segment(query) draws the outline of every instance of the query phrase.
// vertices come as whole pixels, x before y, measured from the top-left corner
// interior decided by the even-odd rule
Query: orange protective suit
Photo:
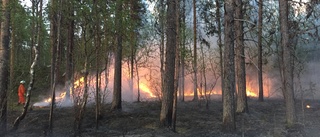
[[[25,92],[25,88],[23,84],[20,84],[18,90],[19,102],[17,103],[22,104],[26,103],[25,102],[25,97],[24,96]]]

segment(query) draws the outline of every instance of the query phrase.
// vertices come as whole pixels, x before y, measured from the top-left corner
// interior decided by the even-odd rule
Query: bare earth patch
[[[182,137],[240,137],[244,136],[249,137],[281,137],[285,136],[292,137],[316,137],[320,136],[320,108],[306,109],[303,117],[300,102],[297,102],[296,108],[298,120],[296,126],[287,128],[285,124],[285,105],[283,100],[270,99],[263,102],[259,102],[254,99],[249,99],[249,114],[241,114],[236,116],[237,131],[234,133],[225,133],[221,132],[222,112],[222,105],[221,101],[211,101],[208,110],[205,106],[204,101],[200,102],[179,102],[178,106],[176,130],[178,132],[173,132],[168,129],[160,129],[158,125],[161,103],[156,101],[149,102],[131,103],[123,102],[123,110],[120,112],[109,112],[110,105],[106,104],[104,107],[103,115],[100,121],[98,130],[95,127],[95,111],[94,106],[87,107],[85,118],[82,127],[81,136],[118,136],[141,137],[152,137],[150,136],[163,137],[173,136]],[[14,136],[24,137],[46,136],[47,132],[49,115],[49,108],[35,108],[28,112],[26,117],[21,123],[17,131],[9,133],[8,137]],[[67,108],[56,108],[54,112],[54,121],[53,136],[63,137],[74,136],[74,109],[71,107]],[[22,112],[13,110],[8,113],[9,118],[8,120],[9,124],[8,127],[11,128],[13,121]],[[313,103],[318,103],[314,101]]]

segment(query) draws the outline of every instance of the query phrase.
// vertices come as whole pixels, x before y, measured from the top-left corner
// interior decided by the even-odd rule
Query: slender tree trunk
[[[134,32],[133,30],[130,34],[131,36],[129,37],[131,37],[130,52],[131,56],[130,54],[130,68],[129,66],[130,70],[130,79],[129,83],[130,89],[130,93],[133,93],[134,75],[133,76],[134,70],[134,57],[135,59],[134,54],[134,47],[135,39],[133,38],[134,36]],[[131,1],[132,3],[132,0]]]
[[[165,55],[164,57],[165,42],[164,44],[165,40],[165,31],[164,27],[165,21],[165,7],[164,0],[159,0],[160,6],[159,20],[160,22],[159,21],[160,27],[160,65],[161,81],[161,91],[164,91],[164,61]]]
[[[53,87],[54,79],[55,72],[54,74],[54,72],[56,64],[55,62],[56,56],[57,50],[56,52],[57,42],[56,44],[57,40],[57,7],[56,0],[51,0],[50,11],[50,36],[51,54],[51,80],[50,87]]]
[[[236,45],[236,71],[237,69],[236,79],[238,91],[237,102],[237,107],[236,112],[239,113],[246,113],[248,112],[248,108],[246,90],[246,80],[245,61],[244,49],[243,32],[243,23],[241,20],[243,19],[242,4],[242,0],[235,0],[235,18],[239,20],[236,20],[235,23],[235,27],[236,33],[235,31],[236,37],[235,35]]]
[[[81,128],[83,121],[86,108],[86,106],[89,94],[88,96],[88,73],[89,75],[88,70],[88,59],[87,48],[87,44],[85,44],[85,58],[84,71],[85,69],[84,74],[84,89],[83,98],[82,96],[83,100],[79,103],[81,103],[79,112],[78,119],[77,117],[78,122],[76,126],[76,135],[80,135]],[[84,35],[85,37],[85,34]]]
[[[117,44],[115,53],[115,57],[114,82],[113,100],[112,101],[111,110],[120,110],[122,109],[121,100],[121,87],[122,67],[122,19],[121,15],[122,9],[122,0],[117,0],[116,3],[116,8],[117,6],[116,13],[116,21],[117,35],[116,33]]]
[[[176,17],[176,47],[175,64],[174,89],[173,110],[173,112],[172,119],[173,123],[172,124],[172,129],[175,133],[176,129],[176,125],[177,109],[178,100],[177,95],[179,83],[179,79],[180,59],[180,4],[179,0],[175,0],[176,4],[176,13],[175,11]]]
[[[186,36],[186,15],[185,17],[186,2],[187,1],[183,0],[183,3],[181,16],[182,20],[180,26],[181,26],[180,29],[182,33],[181,43],[180,52],[180,60],[181,64],[180,73],[180,78],[179,91],[180,95],[179,96],[182,102],[183,100],[184,102],[184,94],[185,78],[185,52]]]
[[[224,76],[223,61],[223,51],[222,36],[221,24],[221,20],[220,5],[219,0],[215,0],[216,5],[217,9],[216,7],[216,13],[218,29],[218,39],[219,53],[220,59],[219,63],[220,67],[221,83],[221,92],[223,95],[224,82],[224,78],[223,74]]]
[[[9,73],[9,68],[10,50],[9,52],[10,33],[9,28],[10,16],[9,7],[8,9],[9,0],[2,0],[2,9],[2,14],[1,27],[0,25],[1,31],[1,37],[0,39],[1,43],[0,58],[0,134],[1,136],[6,134],[7,130],[7,97]]]
[[[197,28],[196,11],[196,0],[193,0],[193,34],[194,32],[193,37],[193,46],[194,50],[193,57],[193,62],[194,78],[194,96],[193,101],[198,101],[197,83]]]
[[[96,90],[95,94],[96,108],[95,118],[96,122],[96,129],[100,128],[99,127],[99,119],[101,115],[100,112],[100,107],[101,103],[100,98],[100,78],[99,80],[100,74],[100,54],[101,41],[100,30],[100,25],[99,8],[98,4],[99,4],[97,0],[94,0],[94,15],[93,15],[95,18],[95,38],[96,56],[96,73],[95,82]]]
[[[288,23],[288,1],[286,0],[279,0],[279,4],[280,22],[281,43],[282,51],[282,78],[282,82],[283,92],[285,96],[286,108],[286,120],[287,126],[291,127],[295,124],[296,118],[295,110],[294,103],[295,105],[294,98],[293,77],[293,71],[292,67],[293,63],[292,61],[293,55],[293,48],[290,44],[289,40]]]
[[[224,70],[225,68],[224,75],[224,82],[223,103],[223,115],[222,130],[226,132],[231,132],[235,131],[236,128],[235,123],[235,106],[234,102],[235,84],[235,75],[234,54],[234,41],[233,43],[234,37],[234,28],[234,1],[232,0],[225,0],[225,4],[224,23],[225,28],[224,35],[225,33],[224,60]]]
[[[52,134],[53,124],[53,114],[55,103],[55,93],[56,87],[58,80],[58,70],[59,70],[58,66],[58,62],[60,58],[60,53],[59,55],[60,49],[60,44],[61,40],[60,40],[61,22],[61,12],[60,8],[59,8],[56,10],[58,11],[57,16],[57,30],[52,33],[55,33],[56,31],[56,40],[55,44],[57,45],[53,46],[57,48],[55,49],[56,53],[59,53],[55,56],[54,63],[55,63],[54,72],[53,82],[51,90],[52,90],[51,102],[49,118],[49,134]],[[61,6],[61,1],[57,1],[59,5],[59,7]]]
[[[12,82],[14,82],[14,71],[16,59],[16,54],[15,54],[17,49],[16,48],[16,36],[15,38],[16,33],[16,29],[13,28],[16,27],[16,23],[13,18],[13,20],[11,20],[11,28],[12,26],[11,33],[11,40],[10,57],[10,76],[9,89],[14,90],[14,85],[16,85]],[[11,11],[11,17],[12,17],[17,14],[16,8],[18,4],[18,1],[16,0],[13,1],[15,2],[12,2],[14,6]]]
[[[176,37],[176,8],[176,4],[175,0],[169,1],[171,0],[167,1],[168,6],[167,13],[167,25],[166,29],[167,39],[166,57],[165,76],[164,82],[165,87],[163,92],[162,101],[162,105],[160,115],[160,125],[163,127],[169,127],[169,129],[172,125],[173,104],[174,84],[175,67]]]
[[[264,101],[263,92],[263,81],[262,60],[262,30],[263,20],[262,22],[263,16],[262,18],[263,14],[263,1],[261,0],[259,0],[259,11],[258,28],[258,74],[259,90],[259,101]]]
[[[68,34],[66,59],[66,94],[66,98],[69,102],[70,100],[70,89],[71,89],[73,84],[72,84],[73,68],[73,56],[74,38],[74,24],[75,26],[74,19],[74,14],[73,1],[67,1],[68,5]]]

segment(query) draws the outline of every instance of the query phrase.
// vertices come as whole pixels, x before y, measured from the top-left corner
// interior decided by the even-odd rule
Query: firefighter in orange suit
[[[18,93],[19,99],[18,105],[21,104],[23,104],[24,106],[25,102],[25,90],[26,92],[24,85],[25,81],[23,80],[19,82],[21,83],[20,84],[18,89]]]

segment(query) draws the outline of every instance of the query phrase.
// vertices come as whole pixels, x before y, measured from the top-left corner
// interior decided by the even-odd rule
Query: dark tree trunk
[[[293,58],[293,48],[290,43],[289,41],[288,20],[288,1],[286,0],[279,0],[279,5],[280,21],[280,25],[281,41],[282,53],[281,57],[282,65],[281,69],[282,73],[281,80],[282,78],[282,85],[283,93],[285,98],[286,106],[286,122],[289,127],[294,125],[296,120],[296,117],[294,104],[294,97],[293,76]]]
[[[233,43],[234,37],[234,22],[234,1],[232,0],[225,0],[225,8],[224,19],[225,33],[224,31],[225,36],[224,57],[224,82],[223,103],[223,117],[222,130],[226,132],[234,132],[236,128],[235,123],[235,106],[234,102],[235,84],[235,75],[234,54],[234,41]]]
[[[193,37],[193,53],[194,51],[193,56],[193,63],[194,79],[194,90],[193,88],[194,92],[194,96],[193,101],[198,101],[198,97],[197,84],[197,27],[196,10],[196,0],[193,0],[193,34],[194,32]]]
[[[236,20],[235,23],[235,27],[236,33],[235,31],[236,37],[235,35],[236,45],[236,79],[238,91],[237,98],[237,107],[236,112],[239,113],[244,113],[248,112],[247,98],[246,91],[246,79],[245,60],[244,50],[243,31],[243,25],[242,18],[243,20],[242,4],[242,0],[235,0],[235,18],[239,20]]]
[[[73,84],[70,82],[74,81],[72,80],[73,72],[73,56],[74,38],[74,14],[73,1],[67,1],[68,5],[68,34],[66,59],[66,85],[65,83],[66,91],[66,99],[70,100],[70,94],[72,87]]]
[[[116,26],[117,32],[116,36],[117,41],[117,45],[115,49],[115,58],[114,81],[114,85],[113,98],[112,103],[111,110],[120,110],[122,109],[121,100],[121,80],[122,72],[121,74],[122,68],[122,28],[122,19],[121,15],[122,9],[122,2],[121,0],[117,0],[116,5],[117,9],[116,10]]]
[[[186,19],[185,12],[186,6],[186,2],[187,1],[183,0],[183,4],[182,8],[180,28],[182,35],[181,33],[182,39],[181,37],[180,58],[180,71],[179,82],[180,80],[179,89],[179,96],[181,101],[184,101],[184,94],[185,76],[185,53],[186,35],[186,24],[185,26]]]
[[[10,17],[9,8],[7,7],[9,3],[9,0],[2,0],[2,9],[2,14],[1,27],[0,25],[1,31],[1,43],[0,58],[0,136],[5,135],[7,131],[7,97],[9,74],[9,63],[10,53],[9,49],[10,35],[9,27]]]
[[[166,57],[165,64],[165,70],[164,77],[165,75],[164,82],[164,89],[162,99],[162,105],[160,115],[160,125],[163,127],[168,127],[172,128],[172,123],[173,105],[174,83],[175,67],[176,37],[176,8],[176,4],[175,0],[168,0],[167,2],[168,6],[167,13],[167,25],[166,29],[167,39]]]
[[[160,6],[159,20],[160,28],[160,48],[159,46],[160,52],[160,65],[161,81],[161,91],[164,91],[164,65],[165,67],[164,63],[164,61],[165,55],[164,57],[165,42],[164,44],[165,40],[165,30],[164,26],[165,22],[165,5],[164,0],[159,0]]]
[[[262,68],[263,70],[262,65],[262,24],[263,26],[262,22],[264,21],[262,21],[263,17],[262,19],[263,7],[263,1],[261,0],[259,0],[259,11],[258,28],[258,74],[259,90],[259,101],[263,102],[262,101],[264,100],[263,89],[263,73]]]
[[[94,33],[95,37],[94,38],[96,50],[96,73],[95,82],[96,90],[95,94],[96,110],[95,116],[96,124],[96,129],[100,128],[99,127],[99,120],[101,115],[100,111],[101,107],[100,94],[100,57],[99,59],[100,55],[101,40],[100,31],[100,16],[99,11],[98,0],[94,0],[94,12],[93,10],[94,15],[93,15],[95,18],[94,23],[95,21],[95,31],[94,29],[95,35]]]

